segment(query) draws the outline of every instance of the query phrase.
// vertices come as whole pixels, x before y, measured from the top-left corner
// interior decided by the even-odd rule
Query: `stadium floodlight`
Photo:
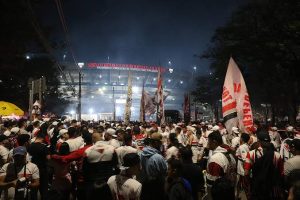
[[[174,69],[173,68],[169,68],[169,72],[172,73],[173,73]]]
[[[90,115],[91,114],[94,112],[93,108],[90,108],[89,111]]]
[[[75,113],[74,109],[73,111],[72,109],[70,112],[71,115],[74,115]]]
[[[183,84],[183,81],[181,79],[180,84]]]
[[[83,62],[79,62],[78,65],[81,69],[84,65],[84,63]]]

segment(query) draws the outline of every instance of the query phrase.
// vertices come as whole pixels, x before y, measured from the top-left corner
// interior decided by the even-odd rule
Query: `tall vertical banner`
[[[128,89],[126,102],[125,111],[125,115],[124,119],[126,125],[127,124],[130,122],[131,113],[132,99],[132,78],[131,71],[129,71],[128,80]]]
[[[164,124],[165,122],[164,106],[164,102],[163,87],[163,81],[161,73],[161,70],[158,70],[158,73],[157,92],[158,105],[157,114],[158,123],[160,124]]]
[[[184,122],[186,123],[190,122],[191,115],[190,114],[190,99],[189,94],[185,94],[184,97],[184,104],[183,108],[184,112]]]
[[[253,127],[253,118],[250,100],[249,96],[244,79],[238,67],[233,58],[230,58],[223,88],[222,99],[222,110],[224,122],[227,129],[231,135],[231,130],[233,126],[239,127],[242,132],[247,132],[248,128]]]
[[[142,93],[140,105],[140,122],[145,122],[145,95],[144,86],[144,82],[143,84]]]

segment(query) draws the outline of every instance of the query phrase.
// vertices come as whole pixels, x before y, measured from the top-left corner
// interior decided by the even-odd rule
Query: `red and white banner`
[[[227,129],[230,134],[233,126],[238,127],[243,132],[247,132],[248,129],[253,126],[253,117],[252,112],[249,95],[246,87],[244,79],[237,65],[234,60],[230,58],[223,88],[222,99],[222,110],[224,122]]]
[[[156,72],[160,71],[162,72],[166,71],[167,68],[159,66],[150,66],[131,64],[124,64],[106,63],[88,63],[87,66],[88,68],[105,69],[125,70],[139,71],[152,72]]]

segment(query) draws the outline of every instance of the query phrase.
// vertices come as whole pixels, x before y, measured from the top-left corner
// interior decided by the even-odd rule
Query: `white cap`
[[[289,132],[293,132],[294,131],[294,127],[293,126],[289,126],[285,129]]]
[[[210,130],[214,127],[211,125],[206,126],[208,127],[208,130]]]
[[[196,131],[196,129],[195,128],[191,126],[187,126],[187,130],[192,131],[194,134]]]
[[[17,127],[13,127],[11,130],[11,132],[16,133],[17,133],[21,130]]]
[[[59,132],[59,136],[63,136],[62,135],[68,132],[68,130],[66,129],[61,129]]]
[[[239,129],[236,127],[232,127],[232,132],[239,134]]]
[[[106,133],[107,133],[113,136],[114,134],[115,136],[116,130],[112,128],[108,128],[106,131]]]
[[[271,130],[276,131],[278,130],[277,127],[271,127]]]
[[[43,118],[44,123],[45,122],[47,122],[51,119],[49,118]]]
[[[192,127],[197,127],[197,125],[196,124],[192,124]]]
[[[57,120],[56,122],[55,120],[52,124],[52,125],[57,126],[58,124]]]
[[[131,130],[131,127],[128,126],[127,128],[126,126],[126,130]]]
[[[217,131],[221,128],[219,126],[215,125],[214,127],[213,125],[212,131]]]

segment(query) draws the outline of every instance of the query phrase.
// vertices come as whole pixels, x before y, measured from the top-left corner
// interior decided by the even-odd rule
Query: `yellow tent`
[[[8,102],[2,101],[0,101],[0,115],[5,116],[12,116],[10,115],[22,116],[24,115],[24,111],[20,109],[20,108],[13,104]]]

